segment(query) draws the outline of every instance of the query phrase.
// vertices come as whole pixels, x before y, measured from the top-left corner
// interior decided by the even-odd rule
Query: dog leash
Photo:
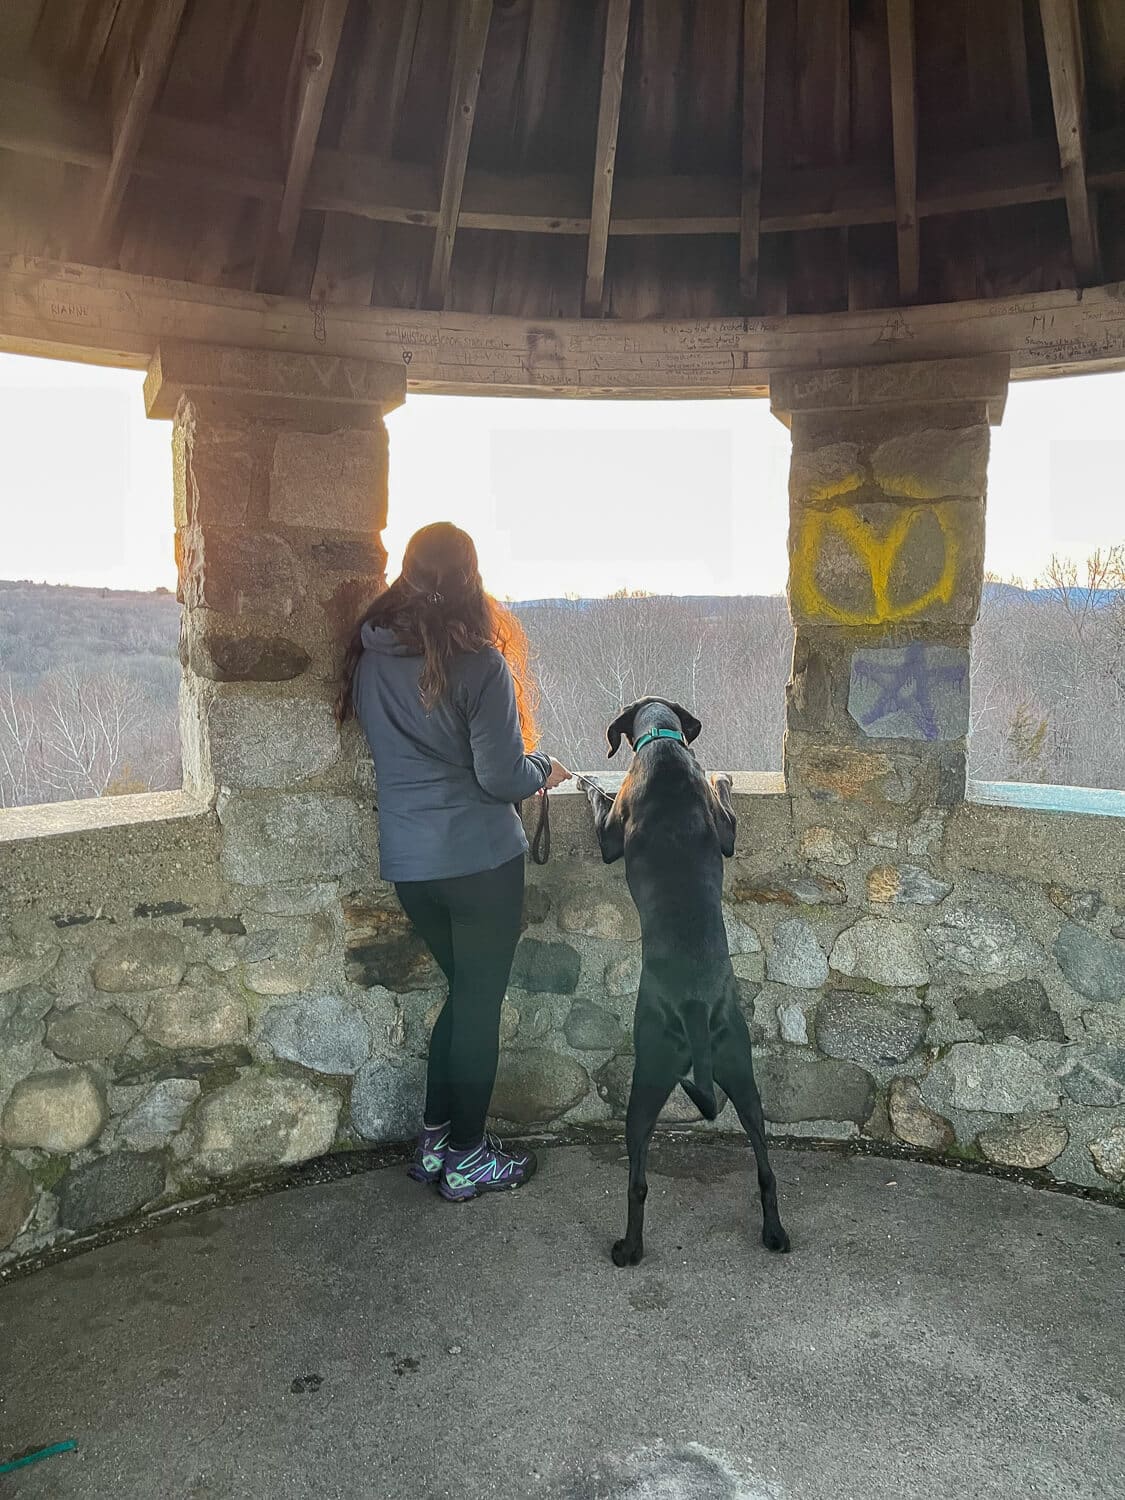
[[[530,845],[531,860],[538,865],[544,865],[549,861],[551,850],[551,836],[549,806],[549,794],[545,789],[536,794],[539,804],[536,825]],[[601,790],[592,779],[572,771],[572,778],[582,786]]]

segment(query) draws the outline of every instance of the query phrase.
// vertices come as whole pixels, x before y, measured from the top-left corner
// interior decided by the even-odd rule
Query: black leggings
[[[458,878],[396,883],[396,892],[405,911],[443,971],[448,982],[448,996],[435,1025],[430,1041],[425,1119],[429,1125],[451,1121],[450,1142],[457,1147],[475,1145],[481,1138],[497,1071],[500,1015],[521,926],[525,865],[523,854],[498,868]]]

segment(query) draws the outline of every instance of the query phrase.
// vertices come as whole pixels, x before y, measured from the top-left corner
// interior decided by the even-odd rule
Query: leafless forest
[[[177,716],[179,607],[168,593],[141,594],[0,582],[0,807],[175,787],[180,777]],[[541,695],[540,722],[544,747],[578,768],[605,764],[604,727],[624,703],[656,691],[689,705],[705,724],[697,749],[708,768],[779,770],[792,634],[783,598],[762,596],[680,598],[632,594],[608,598],[535,601],[515,605],[531,637]],[[974,640],[971,775],[983,779],[1125,788],[1125,545],[1096,555],[1080,570],[1058,562],[1030,589],[990,579]]]

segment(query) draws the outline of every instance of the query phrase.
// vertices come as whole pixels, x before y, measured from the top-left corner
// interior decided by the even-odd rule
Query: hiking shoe
[[[527,1182],[537,1169],[536,1155],[530,1151],[508,1152],[497,1137],[486,1131],[482,1141],[476,1146],[461,1150],[447,1149],[438,1192],[446,1199],[453,1202],[468,1201],[481,1193],[515,1189]]]
[[[438,1127],[422,1129],[418,1136],[414,1157],[407,1173],[413,1180],[426,1183],[437,1182],[441,1176],[448,1149],[450,1127],[448,1122]]]

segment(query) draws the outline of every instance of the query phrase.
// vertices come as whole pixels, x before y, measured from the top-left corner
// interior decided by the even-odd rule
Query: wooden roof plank
[[[891,84],[892,120],[900,301],[915,302],[919,289],[920,255],[917,204],[917,96],[915,80],[914,0],[887,0],[887,13]]]
[[[584,296],[584,309],[587,316],[601,316],[604,312],[605,273],[617,146],[630,18],[631,0],[608,0],[599,105]]]
[[[89,222],[85,229],[85,254],[96,261],[115,223],[142,139],[147,120],[154,106],[169,63],[187,0],[154,0],[151,17],[135,81],[119,120],[115,124],[110,163],[98,190]]]
[[[77,97],[84,101],[89,99],[116,16],[120,0],[104,0],[95,10],[81,50],[74,76],[74,86]]]
[[[296,102],[281,206],[262,247],[254,280],[257,288],[280,291],[284,286],[292,256],[305,193],[349,0],[307,0],[295,48]]]
[[[390,158],[395,124],[405,92],[421,9],[421,0],[405,0],[401,7],[389,89],[382,75],[388,48],[387,28],[389,12],[385,8],[369,9],[362,48],[354,66],[340,131],[340,149],[346,152],[357,152],[365,148],[377,157]],[[375,234],[370,221],[347,214],[326,214],[312,282],[312,299],[369,304],[375,284]],[[369,126],[373,115],[376,123],[373,133]]]
[[[1087,177],[1085,74],[1080,24],[1076,0],[1040,0],[1040,12],[1050,80],[1059,152],[1075,268],[1080,284],[1091,284],[1099,279],[1100,261],[1096,224]]]
[[[445,301],[480,85],[480,79],[492,8],[492,0],[464,0],[456,49],[443,156],[439,212],[426,295],[427,305],[441,308]]]
[[[739,258],[739,286],[740,298],[745,308],[753,307],[758,293],[759,249],[764,141],[766,74],[767,0],[744,0],[743,13],[742,72],[741,210]]]

